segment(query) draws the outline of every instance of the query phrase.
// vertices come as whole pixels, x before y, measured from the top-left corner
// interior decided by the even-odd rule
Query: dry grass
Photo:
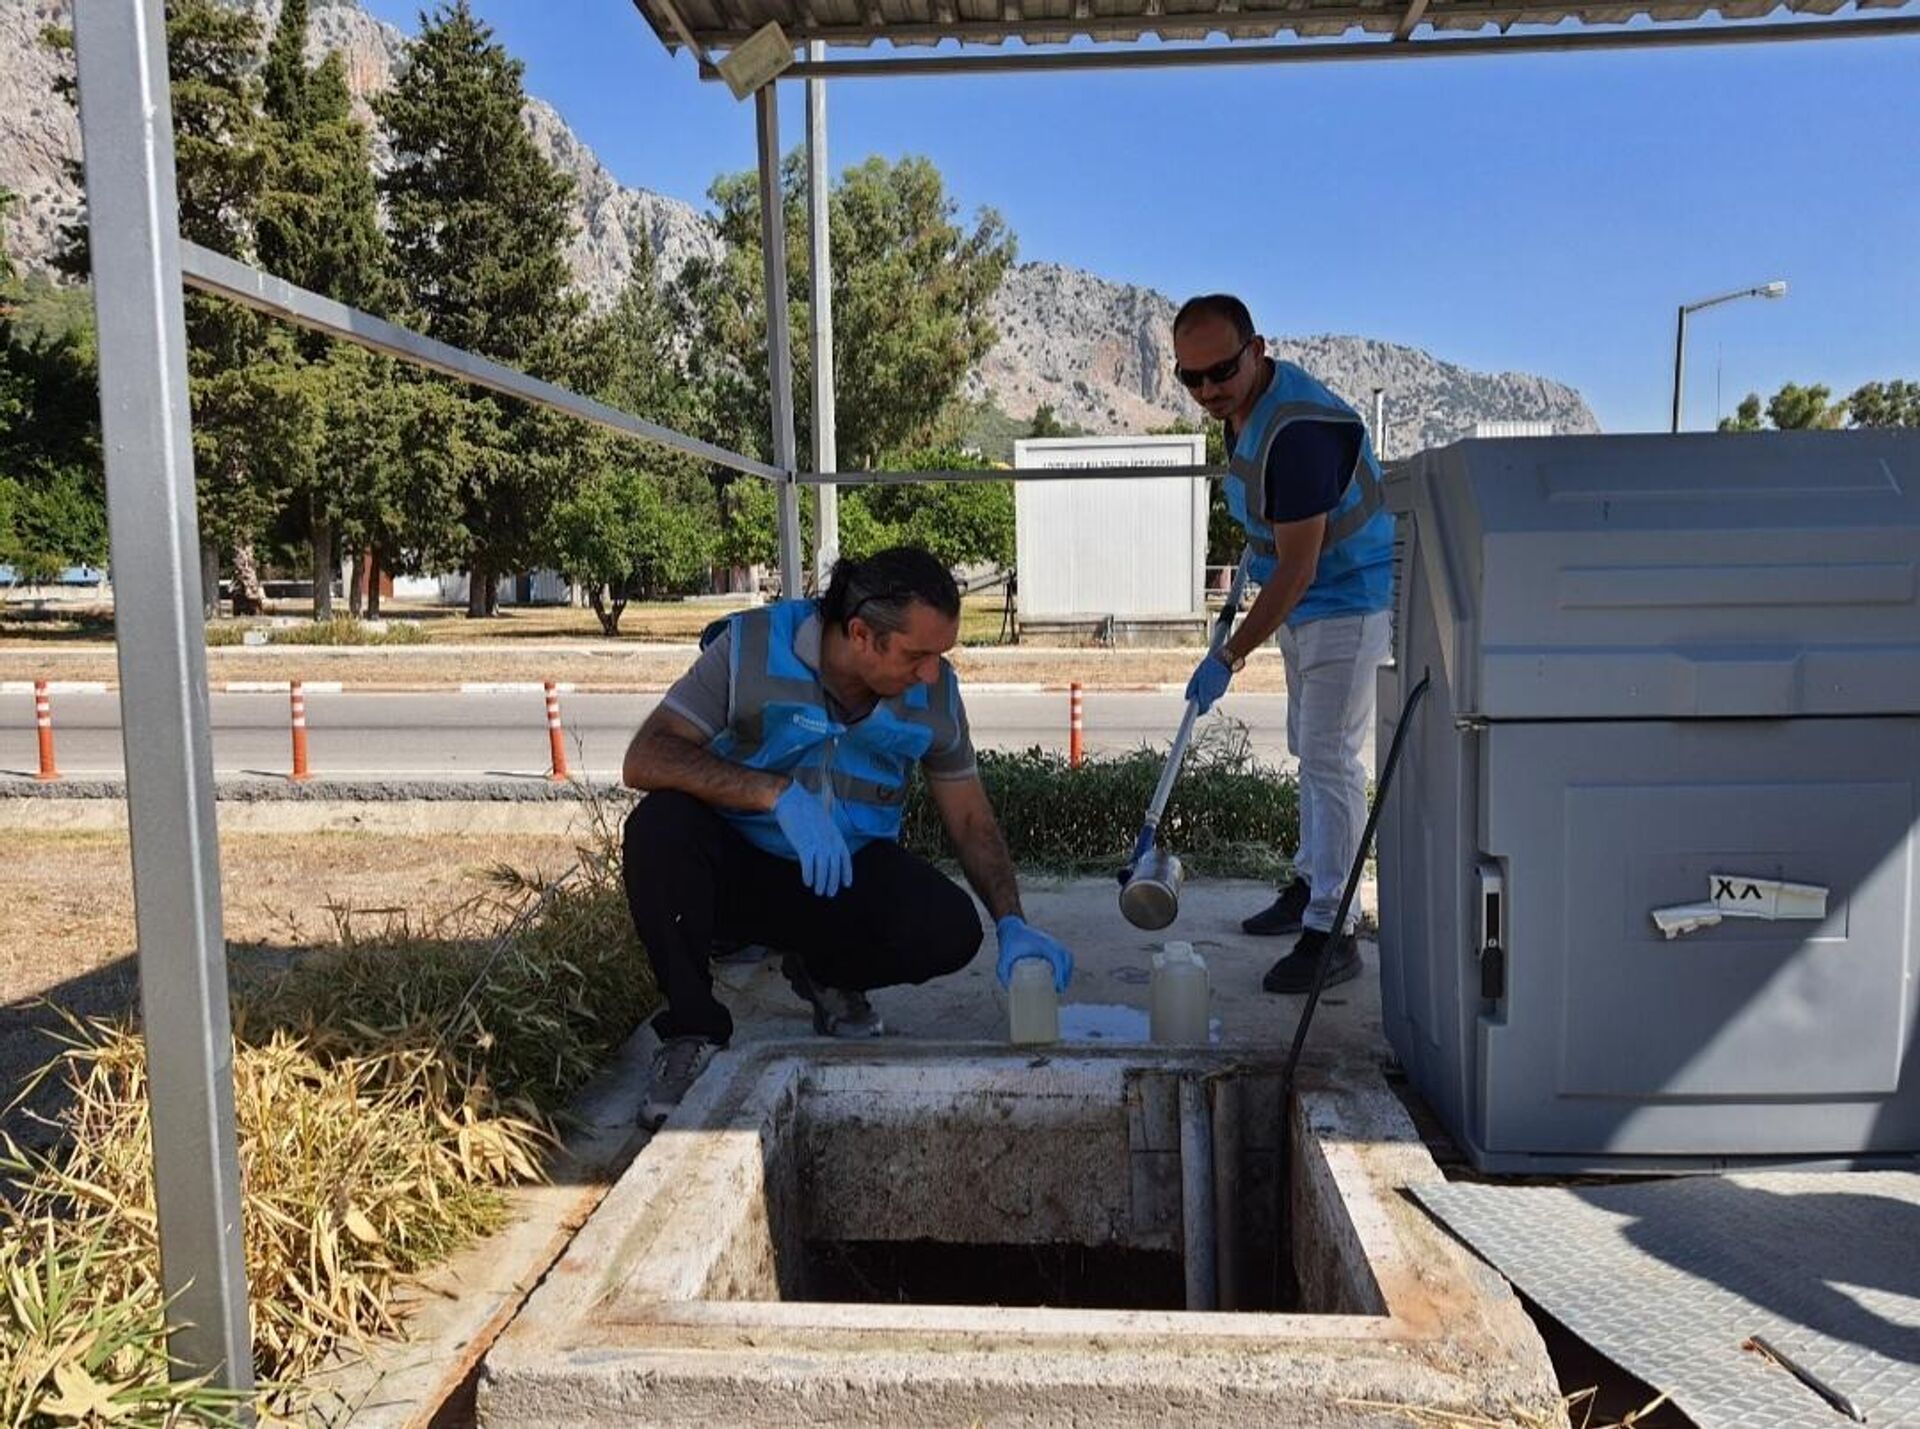
[[[1345,1406],[1377,1410],[1423,1429],[1554,1429],[1558,1421],[1530,1411],[1511,1411],[1496,1417],[1378,1401],[1348,1399],[1339,1402]],[[1669,1401],[1664,1392],[1645,1405],[1617,1419],[1595,1420],[1593,1414],[1594,1390],[1586,1389],[1567,1396],[1562,1402],[1562,1408],[1573,1429],[1633,1429],[1661,1410]]]
[[[120,1422],[132,1425],[235,1424],[236,1397],[191,1379],[174,1384],[167,1378],[161,1292],[149,1276],[127,1276],[125,1258],[101,1240],[67,1240],[43,1226],[39,1233],[0,1237],[0,1368],[0,1424],[11,1428]],[[117,1298],[104,1299],[93,1292],[103,1275],[124,1287]]]
[[[653,1002],[644,959],[627,924],[612,828],[604,824],[562,879],[492,869],[485,887],[429,918],[417,900],[376,911],[332,907],[332,944],[236,996],[234,1080],[256,1371],[268,1387],[262,1406],[281,1413],[299,1408],[301,1380],[327,1357],[369,1336],[400,1331],[393,1304],[405,1279],[502,1223],[506,1185],[540,1178],[558,1110]],[[0,1239],[9,1248],[8,1283],[0,1286],[0,1383],[15,1387],[0,1424],[43,1426],[75,1422],[81,1395],[95,1395],[115,1423],[134,1426],[208,1419],[220,1408],[202,1396],[186,1409],[154,1388],[164,1381],[143,1042],[128,1018],[67,1018],[64,1049],[44,1074],[65,1084],[52,1150],[35,1152],[5,1141]],[[103,1358],[102,1324],[123,1320]]]

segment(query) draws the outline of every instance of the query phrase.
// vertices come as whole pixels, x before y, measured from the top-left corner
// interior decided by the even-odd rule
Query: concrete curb
[[[450,695],[537,694],[544,690],[543,681],[462,682],[458,684],[420,681],[371,679],[350,684],[335,680],[302,682],[307,694],[421,694]],[[671,688],[671,680],[638,680],[630,682],[558,682],[555,690],[562,694],[615,695],[658,695]],[[962,695],[1065,694],[1071,681],[985,681],[962,678]],[[1080,683],[1087,695],[1134,694],[1183,694],[1183,683],[1125,682]],[[288,693],[288,680],[232,680],[209,683],[214,693]],[[49,682],[50,694],[117,694],[120,688],[116,682]],[[0,681],[0,694],[30,695],[34,689],[31,681]],[[1279,694],[1282,690],[1245,692]]]
[[[225,693],[290,693],[291,681],[225,681],[223,688]],[[309,694],[342,694],[342,683],[338,681],[302,681],[303,692]]]
[[[588,798],[631,800],[637,795],[614,784],[560,783],[532,775],[522,779],[369,780],[315,780],[299,785],[284,779],[239,778],[215,780],[215,799],[221,803],[448,802],[488,802],[566,804],[585,802]],[[0,775],[0,801],[125,801],[127,788],[123,779],[65,779],[44,783],[24,776]]]

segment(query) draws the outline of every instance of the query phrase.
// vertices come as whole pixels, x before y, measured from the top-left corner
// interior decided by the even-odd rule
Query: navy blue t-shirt
[[[1362,432],[1358,424],[1298,419],[1282,429],[1269,450],[1264,485],[1264,516],[1273,523],[1292,523],[1328,513],[1337,508],[1359,457]],[[1228,432],[1229,451],[1238,434]]]

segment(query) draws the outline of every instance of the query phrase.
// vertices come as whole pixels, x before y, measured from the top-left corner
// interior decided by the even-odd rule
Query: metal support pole
[[[1386,461],[1385,434],[1385,388],[1375,386],[1372,390],[1373,412],[1372,440],[1376,461]]]
[[[1686,320],[1689,309],[1683,305],[1678,308],[1677,319],[1671,421],[1671,432],[1678,433],[1682,428],[1682,411]]]
[[[1212,1119],[1205,1083],[1196,1073],[1181,1074],[1178,1090],[1180,1164],[1182,1176],[1182,1250],[1185,1281],[1185,1308],[1189,1311],[1212,1311],[1219,1308],[1218,1293]]]
[[[836,423],[831,298],[830,186],[827,150],[826,81],[817,78],[806,81],[811,303],[811,344],[813,363],[812,466],[816,473],[833,472],[837,465]],[[838,488],[832,483],[817,487],[815,570],[817,588],[824,591],[839,553]],[[808,61],[818,63],[825,61],[825,44],[814,40],[807,45]]]
[[[798,598],[803,592],[803,573],[796,473],[797,461],[794,414],[783,193],[778,125],[777,84],[771,81],[755,93],[765,305],[767,314],[768,367],[772,424],[773,464],[785,474],[778,486],[779,558],[783,598]]]
[[[175,1377],[209,1374],[219,1386],[250,1392],[252,1375],[232,1082],[232,1055],[216,829],[170,100],[163,0],[78,0],[74,20],[99,359],[98,372],[117,627],[117,649],[161,1270]]]
[[[1218,1309],[1232,1312],[1243,1308],[1240,1268],[1241,1243],[1240,1196],[1242,1173],[1241,1101],[1238,1080],[1231,1075],[1208,1079],[1205,1085],[1210,1094]]]

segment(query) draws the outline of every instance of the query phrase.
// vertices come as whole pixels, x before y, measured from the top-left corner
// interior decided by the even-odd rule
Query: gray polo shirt
[[[730,694],[731,629],[730,625],[704,650],[691,668],[670,688],[663,700],[664,707],[692,724],[710,740],[731,723]],[[922,768],[930,779],[953,780],[973,777],[978,769],[964,706],[956,690],[954,709],[957,727],[956,739],[944,749],[930,749],[922,761]],[[795,655],[812,670],[819,671],[823,626],[817,612],[804,619],[795,635]],[[865,717],[872,709],[855,712],[847,710],[822,686],[831,716],[849,725]]]

